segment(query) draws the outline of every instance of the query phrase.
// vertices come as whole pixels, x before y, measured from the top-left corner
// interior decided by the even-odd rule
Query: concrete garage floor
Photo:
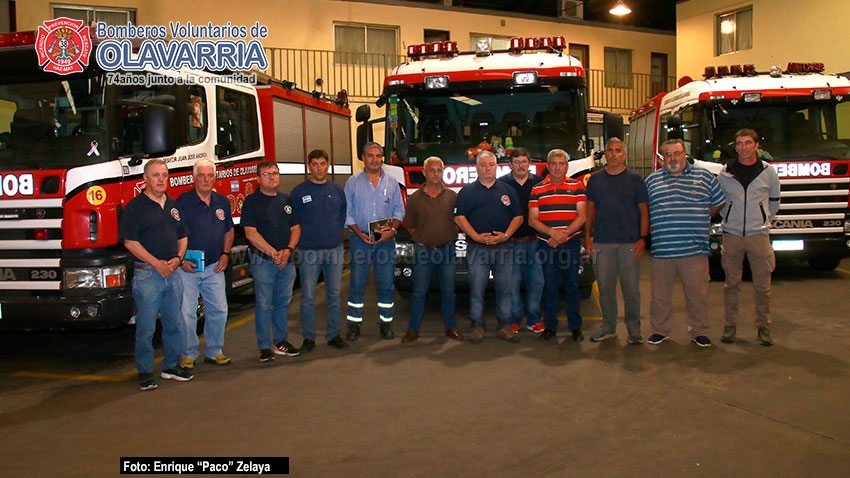
[[[445,340],[436,305],[432,301],[419,342],[403,346],[399,340],[406,328],[408,295],[397,295],[396,340],[381,341],[373,324],[364,325],[362,339],[345,351],[332,350],[321,337],[314,352],[265,364],[257,362],[251,310],[231,317],[225,350],[235,361],[231,367],[197,364],[195,380],[186,384],[159,380],[159,390],[140,393],[126,363],[100,374],[124,379],[114,382],[26,379],[13,390],[0,392],[0,476],[111,476],[119,473],[119,457],[288,456],[293,476],[773,476],[846,477],[850,468],[850,308],[846,300],[850,261],[845,261],[838,272],[802,279],[801,268],[778,277],[774,287],[774,347],[758,346],[750,317],[751,289],[744,288],[744,316],[736,345],[722,344],[722,284],[711,283],[713,348],[701,349],[688,342],[681,292],[676,294],[676,327],[670,340],[658,346],[628,346],[620,323],[618,341],[573,343],[566,332],[559,345],[539,342],[533,333],[523,330],[521,344],[509,344],[494,338],[492,309],[487,339],[479,346]],[[599,312],[593,299],[582,302],[587,337],[599,326]],[[300,345],[297,292],[291,308],[290,342]],[[649,312],[648,263],[642,281],[644,318]],[[367,294],[367,321],[375,318],[374,291]],[[457,307],[463,318],[469,302],[461,296]],[[647,320],[643,328],[644,338],[651,333]],[[458,323],[467,333],[468,321]]]

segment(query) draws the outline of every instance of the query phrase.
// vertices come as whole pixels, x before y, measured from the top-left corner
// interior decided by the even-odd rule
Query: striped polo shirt
[[[650,175],[646,180],[649,202],[651,245],[652,256],[659,258],[675,258],[710,254],[709,244],[710,206],[721,206],[726,200],[717,178],[709,171],[686,162],[686,168],[679,176],[675,176],[664,169],[660,169]]]
[[[584,186],[581,182],[568,178],[559,184],[552,184],[551,176],[547,176],[544,180],[532,188],[529,204],[529,208],[537,208],[539,212],[539,220],[553,229],[566,229],[577,216],[577,204],[587,202]],[[538,232],[538,238],[545,241],[549,239],[548,235]],[[575,235],[580,234],[578,230]]]

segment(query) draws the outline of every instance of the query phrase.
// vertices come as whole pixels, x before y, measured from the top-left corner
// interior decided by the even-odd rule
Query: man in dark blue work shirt
[[[193,173],[195,188],[182,194],[177,201],[189,229],[188,250],[203,252],[202,265],[186,259],[180,269],[184,292],[182,302],[181,320],[184,336],[184,345],[180,366],[191,370],[199,353],[199,342],[196,331],[197,323],[198,293],[203,297],[205,317],[204,331],[205,341],[205,362],[220,365],[229,365],[232,361],[223,354],[224,334],[228,311],[226,293],[225,274],[234,237],[233,224],[229,202],[223,195],[213,191],[216,175],[214,162],[209,159],[200,159],[194,164]]]
[[[511,327],[512,317],[512,245],[508,240],[523,223],[523,212],[515,191],[505,183],[496,180],[496,157],[487,150],[479,154],[476,161],[478,180],[464,187],[458,194],[455,213],[455,222],[466,235],[468,243],[467,259],[470,296],[470,317],[473,321],[470,342],[474,344],[482,343],[484,337],[483,300],[491,269],[494,277],[497,301],[496,313],[498,324],[497,337],[510,342],[519,342],[519,337]]]
[[[146,391],[158,388],[153,376],[154,357],[153,338],[158,315],[161,314],[162,336],[164,351],[161,378],[187,382],[193,378],[192,374],[178,365],[184,337],[178,322],[183,290],[180,275],[174,273],[181,264],[187,247],[188,230],[181,216],[177,203],[166,194],[168,183],[168,169],[165,161],[154,159],[146,163],[144,169],[145,190],[127,204],[120,226],[119,238],[135,260],[132,291],[136,306],[135,362],[139,375],[140,390]]]
[[[246,198],[242,210],[241,222],[250,245],[251,257],[251,271],[254,278],[254,287],[256,303],[255,325],[260,361],[267,362],[274,359],[274,355],[297,356],[301,352],[287,341],[288,332],[287,327],[289,308],[296,272],[291,256],[301,236],[299,222],[288,195],[277,191],[280,179],[277,163],[264,161],[257,165],[260,189]],[[269,336],[270,325],[273,331],[273,352]]]

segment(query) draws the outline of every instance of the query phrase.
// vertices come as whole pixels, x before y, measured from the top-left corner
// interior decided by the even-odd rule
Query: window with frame
[[[632,50],[605,47],[604,51],[605,63],[604,79],[605,87],[612,88],[633,88],[632,67]]]
[[[349,64],[371,66],[391,67],[398,63],[397,34],[397,27],[362,25],[342,25],[336,24],[334,28],[334,63],[339,64]]]
[[[53,5],[53,18],[65,17],[77,20],[82,20],[89,24],[93,22],[103,22],[109,25],[125,25],[129,22],[135,24],[136,22],[136,9],[71,5]]]
[[[219,86],[216,90],[216,97],[218,137],[218,149],[217,153],[219,157],[229,157],[259,150],[259,135],[256,105],[254,97],[248,94]]]
[[[718,15],[716,19],[715,33],[716,39],[716,56],[752,48],[753,44],[753,15],[752,6],[743,9]]]

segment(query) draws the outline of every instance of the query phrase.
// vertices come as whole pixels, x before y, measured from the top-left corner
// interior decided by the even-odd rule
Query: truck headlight
[[[112,266],[85,268],[73,268],[65,269],[63,276],[64,287],[67,289],[90,288],[101,288],[101,289],[126,286],[126,266],[122,265],[114,265]]]
[[[395,252],[397,258],[402,258],[410,260],[414,257],[414,244],[406,242],[397,242],[395,246]]]

